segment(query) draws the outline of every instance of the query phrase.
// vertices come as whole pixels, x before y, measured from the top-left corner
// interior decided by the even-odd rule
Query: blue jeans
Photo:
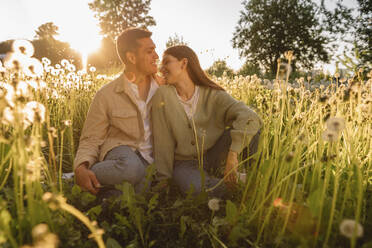
[[[227,155],[231,145],[232,140],[231,139],[230,130],[226,130],[217,141],[213,147],[208,150],[203,158],[203,164],[205,179],[205,189],[211,188],[218,184],[222,179],[209,175],[224,166],[226,161]],[[172,178],[176,185],[178,185],[182,192],[187,193],[192,187],[194,195],[196,195],[200,193],[202,189],[202,176],[199,169],[199,164],[198,160],[175,160]],[[246,159],[248,155],[250,156],[257,152],[260,134],[259,130],[251,141],[248,147],[243,150],[243,159]],[[226,184],[223,182],[212,191],[208,191],[208,196],[222,198],[226,195],[227,191]],[[254,161],[250,160],[246,163],[250,164]]]
[[[98,180],[102,186],[112,186],[116,184],[120,184],[125,181],[126,181],[132,184],[138,193],[144,186],[145,172],[148,163],[139,153],[134,151],[128,146],[123,145],[114,148],[105,156],[104,161],[99,162],[93,165],[91,169],[95,174]]]

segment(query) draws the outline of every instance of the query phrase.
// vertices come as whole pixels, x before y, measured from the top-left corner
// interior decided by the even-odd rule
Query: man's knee
[[[140,182],[145,176],[145,167],[141,161],[139,160],[127,161],[121,160],[117,160],[116,164],[119,169],[121,169],[122,173],[125,173],[126,181],[127,181],[134,185]]]

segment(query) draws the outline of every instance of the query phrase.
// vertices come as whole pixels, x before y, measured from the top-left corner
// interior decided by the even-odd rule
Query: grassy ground
[[[241,165],[239,169],[247,173],[247,180],[238,186],[229,199],[210,201],[204,193],[195,198],[180,194],[175,187],[136,196],[128,183],[118,186],[125,193],[120,197],[103,202],[73,185],[72,181],[61,179],[62,171],[70,172],[83,123],[91,101],[96,91],[115,76],[102,75],[94,71],[76,72],[69,63],[63,61],[62,66],[50,67],[47,60],[43,61],[44,70],[37,71],[37,64],[30,70],[33,61],[18,57],[19,63],[4,63],[9,69],[0,69],[0,237],[0,247],[94,247],[236,247],[372,247],[372,205],[371,198],[372,158],[371,153],[372,121],[372,73],[360,72],[352,79],[338,79],[326,86],[308,90],[304,85],[304,79],[298,79],[298,87],[294,87],[285,78],[269,82],[256,77],[215,78],[233,96],[255,109],[264,121],[258,154],[262,156],[258,163],[248,168]],[[153,174],[151,166],[148,176]]]

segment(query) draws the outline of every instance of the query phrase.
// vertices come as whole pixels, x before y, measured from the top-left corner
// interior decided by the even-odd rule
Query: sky
[[[150,14],[155,20],[157,25],[148,28],[153,32],[152,38],[157,46],[157,53],[161,56],[168,38],[176,34],[182,37],[198,55],[202,66],[206,70],[217,59],[225,59],[228,66],[236,70],[244,64],[244,59],[240,59],[238,50],[232,48],[232,38],[243,7],[240,0],[152,0]],[[85,54],[93,51],[99,47],[101,38],[98,24],[87,4],[93,0],[0,0],[0,41],[11,39],[33,39],[35,35],[35,30],[41,25],[47,22],[52,22],[58,26],[60,35],[58,39],[69,42],[72,47]],[[355,6],[355,0],[344,0],[349,7]],[[335,2],[335,0],[330,0],[326,2]],[[331,68],[332,64],[327,66]]]

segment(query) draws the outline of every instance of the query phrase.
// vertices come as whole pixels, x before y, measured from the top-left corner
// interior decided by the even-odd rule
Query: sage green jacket
[[[217,90],[207,87],[200,86],[199,98],[193,118],[189,120],[182,105],[179,101],[174,87],[169,85],[164,85],[159,87],[153,98],[152,114],[154,143],[154,155],[157,172],[160,180],[172,177],[174,160],[188,160],[200,158],[208,149],[212,147],[227,128],[231,127],[231,132],[232,142],[230,150],[240,152],[242,148],[248,145],[251,139],[262,126],[262,122],[257,114],[243,103],[236,100],[226,92],[221,90]]]

